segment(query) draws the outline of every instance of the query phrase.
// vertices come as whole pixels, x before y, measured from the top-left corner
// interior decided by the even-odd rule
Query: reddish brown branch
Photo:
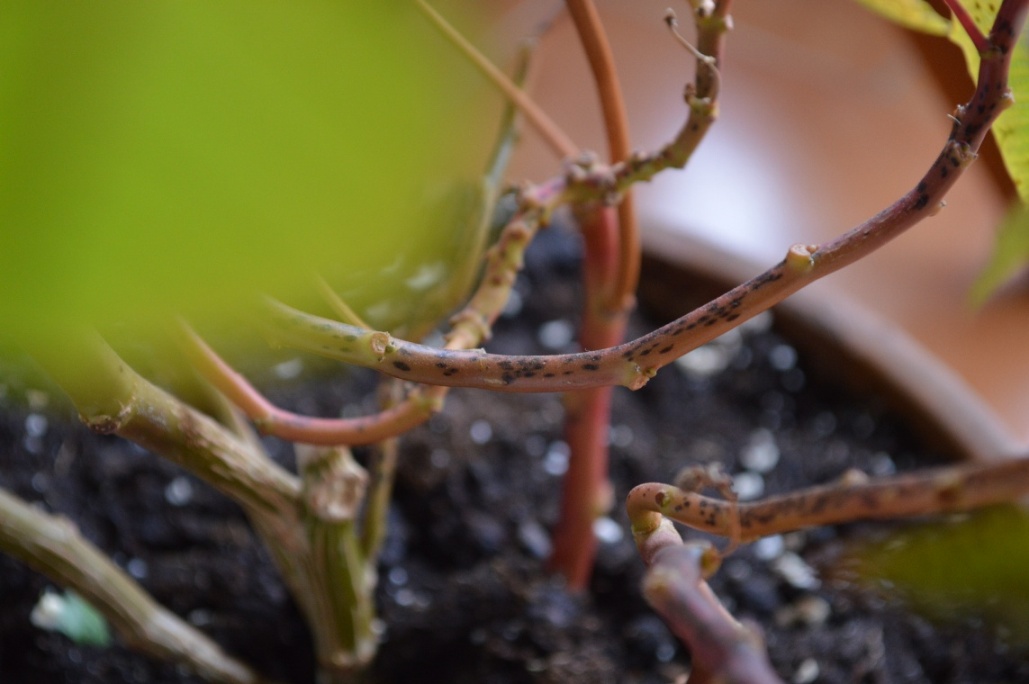
[[[610,163],[614,164],[627,160],[631,152],[630,130],[623,96],[612,51],[605,30],[592,0],[568,0],[567,7],[574,22],[595,80],[605,126]],[[637,221],[631,191],[626,190],[618,211],[618,262],[616,276],[604,285],[601,301],[604,308],[613,313],[620,313],[632,307],[639,275],[641,252]]]
[[[375,443],[403,433],[422,423],[439,408],[440,402],[435,397],[416,391],[394,406],[373,415],[346,419],[333,419],[304,416],[276,407],[226,362],[190,328],[183,323],[183,346],[197,372],[245,414],[262,433],[291,441],[316,445],[363,445]]]
[[[596,546],[593,524],[599,516],[607,512],[611,505],[611,491],[607,476],[608,464],[608,441],[612,387],[606,386],[565,394],[565,438],[570,450],[569,468],[563,480],[560,518],[554,534],[554,553],[549,562],[550,569],[563,575],[573,590],[584,590],[588,584],[592,570]],[[581,222],[584,241],[584,289],[586,303],[579,341],[584,349],[606,347],[618,343],[625,332],[625,315],[611,316],[604,306],[602,294],[619,268],[618,240],[615,211],[608,206],[589,213]]]
[[[971,40],[977,51],[981,53],[988,49],[989,45],[988,39],[981,31],[960,0],[943,0],[944,4],[950,9],[955,19],[957,19]]]

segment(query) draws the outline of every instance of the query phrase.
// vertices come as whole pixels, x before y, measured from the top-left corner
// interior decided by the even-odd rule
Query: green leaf
[[[1008,630],[1014,639],[1029,643],[1029,584],[1026,580],[1029,564],[1029,514],[1016,507],[997,507],[962,516],[952,522],[927,524],[892,533],[885,539],[858,549],[853,555],[852,561],[862,581],[887,587],[890,594],[899,594],[920,610],[937,619],[958,619],[970,615],[986,618]]]
[[[400,256],[441,249],[435,235],[449,227],[425,218],[429,201],[443,184],[478,177],[490,133],[477,114],[470,67],[447,57],[450,51],[407,3],[246,0],[206,2],[111,0],[99,4],[46,0],[11,0],[0,4],[0,227],[0,319],[5,333],[37,342],[60,344],[67,326],[83,324],[145,332],[158,327],[177,312],[210,325],[265,292],[291,301],[317,298],[314,273],[330,278],[355,271],[380,272]]]
[[[933,35],[940,36],[946,36],[950,29],[950,22],[935,11],[926,0],[857,0],[864,6],[903,27]]]
[[[82,645],[105,647],[111,644],[112,638],[105,618],[91,605],[74,592],[68,591],[63,594],[54,593],[48,589],[44,591],[29,617],[32,623],[42,629],[62,633],[77,644]]]
[[[1002,285],[1014,275],[1029,264],[1029,205],[1017,204],[1009,213],[1002,224],[996,239],[989,264],[980,274],[973,286],[970,297],[975,305],[980,305]]]

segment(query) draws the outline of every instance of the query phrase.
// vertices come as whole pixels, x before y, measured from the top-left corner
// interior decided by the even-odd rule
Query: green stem
[[[183,663],[206,680],[239,684],[257,684],[262,681],[251,669],[225,654],[218,645],[184,621],[158,604],[130,577],[80,534],[74,524],[63,517],[47,514],[0,489],[0,550],[27,564],[59,584],[71,588],[101,612],[128,645],[158,658]]]
[[[357,515],[366,493],[367,475],[345,447],[329,448],[297,447],[297,455],[304,486],[304,524],[310,549],[310,571],[306,578],[309,583],[301,602],[315,635],[316,655],[324,681],[339,681],[352,677],[371,662],[377,648],[377,637],[374,631],[374,612],[373,595],[375,580],[374,558],[369,558],[363,551],[356,521]]]
[[[105,434],[116,433],[184,467],[248,509],[293,516],[300,489],[298,480],[239,438],[207,416],[193,409],[138,375],[95,333],[83,331],[70,333],[67,343],[59,353],[39,353],[34,357],[71,398],[84,422],[94,431]]]

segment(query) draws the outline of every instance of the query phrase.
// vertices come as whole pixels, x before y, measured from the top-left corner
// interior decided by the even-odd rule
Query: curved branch
[[[400,434],[421,424],[440,408],[440,400],[423,392],[412,392],[404,400],[389,408],[369,416],[336,419],[309,417],[276,407],[226,362],[186,324],[182,323],[182,336],[183,346],[194,368],[210,383],[251,420],[260,432],[294,442],[327,446],[344,444],[354,446],[371,444]]]
[[[681,641],[690,647],[693,666],[689,682],[721,682],[727,684],[781,684],[782,680],[773,671],[760,636],[734,619],[724,607],[704,580],[706,557],[711,549],[704,545],[679,543],[662,548],[656,553],[643,582],[643,592],[649,604],[658,612]]]
[[[766,536],[808,527],[864,520],[880,520],[964,511],[988,505],[1010,502],[1029,492],[1029,457],[985,465],[966,465],[935,469],[872,480],[858,471],[849,472],[840,481],[750,503],[733,503],[682,490],[672,485],[653,483],[639,485],[629,493],[626,506],[638,545],[661,528],[663,518],[674,520],[697,530],[728,537],[738,532],[742,541],[751,541]]]
[[[377,370],[399,378],[423,383],[518,392],[554,392],[613,384],[638,389],[663,366],[788,297],[801,288],[864,257],[939,210],[942,199],[974,158],[991,124],[1012,99],[1006,83],[1010,56],[1027,0],[1008,0],[1002,7],[991,35],[991,49],[983,53],[978,86],[969,103],[956,109],[953,131],[938,157],[918,184],[885,210],[836,239],[822,245],[794,245],[782,262],[702,307],[634,341],[600,350],[556,356],[505,356],[476,351],[456,352],[431,348],[394,339],[386,333],[371,333],[299,312],[282,305],[272,305],[273,319],[272,336],[280,343]],[[618,174],[610,183],[628,183],[648,176],[654,169],[637,156],[616,170]],[[548,197],[570,199],[582,188],[598,189],[585,177],[572,182],[547,184]]]

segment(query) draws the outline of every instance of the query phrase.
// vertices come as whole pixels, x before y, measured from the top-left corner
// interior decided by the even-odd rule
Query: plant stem
[[[943,197],[977,156],[977,151],[992,122],[1012,100],[1007,84],[1008,66],[1027,0],[1006,0],[998,15],[998,22],[991,34],[991,49],[983,54],[977,88],[968,104],[956,108],[954,129],[938,157],[918,184],[888,208],[834,240],[822,245],[794,245],[783,261],[704,306],[636,340],[608,348],[574,354],[547,356],[510,356],[471,352],[446,352],[396,340],[383,333],[371,333],[380,340],[374,347],[341,341],[361,331],[277,305],[272,306],[274,322],[273,334],[280,342],[343,361],[377,369],[392,376],[425,383],[518,392],[542,392],[581,389],[611,384],[637,389],[665,365],[763,311],[811,283],[865,257],[922,220],[939,211]]]
[[[592,528],[595,520],[610,509],[612,501],[611,487],[608,481],[608,441],[612,387],[605,386],[566,394],[564,435],[570,451],[569,468],[564,477],[560,513],[554,536],[554,552],[548,563],[551,570],[564,575],[571,590],[584,590],[591,576],[597,541]],[[579,343],[586,349],[609,346],[621,340],[625,331],[626,313],[613,314],[604,306],[603,294],[619,268],[617,218],[612,208],[604,207],[590,211],[582,221],[584,244],[584,284],[585,306]]]
[[[309,586],[300,601],[311,624],[322,681],[346,681],[369,664],[377,649],[377,637],[374,631],[374,587],[376,580],[374,561],[363,552],[356,521],[359,508],[366,495],[367,475],[345,447],[324,448],[297,447],[298,465],[304,485],[304,524],[310,549]]]
[[[493,64],[441,15],[424,0],[415,0],[415,4],[452,43],[467,56],[470,61],[518,108],[555,154],[560,157],[571,157],[577,154],[578,148],[562,129],[511,79]]]
[[[943,0],[944,4],[949,8],[954,16],[965,30],[971,40],[977,51],[981,53],[988,49],[989,44],[988,39],[981,31],[960,0]]]
[[[586,55],[597,87],[606,131],[609,160],[613,165],[629,158],[631,151],[630,129],[623,96],[612,51],[600,17],[592,0],[568,0],[567,5]],[[626,190],[623,194],[618,213],[618,259],[616,276],[602,284],[601,302],[605,309],[619,313],[632,308],[639,274],[641,251],[637,222],[631,190]]]
[[[321,418],[305,416],[276,407],[216,353],[194,332],[183,323],[184,333],[182,337],[183,347],[194,368],[209,382],[252,421],[260,432],[294,442],[321,445],[367,445],[401,434],[421,424],[438,409],[438,402],[419,391],[413,391],[405,399],[374,415],[351,418]]]
[[[345,461],[331,460],[326,468],[306,473],[303,483],[222,426],[146,381],[132,370],[93,332],[74,338],[60,354],[36,358],[71,397],[87,425],[102,433],[114,432],[186,468],[240,504],[270,552],[313,632],[319,664],[333,678],[350,677],[373,657],[376,643],[372,628],[371,588],[375,579],[360,551],[360,544],[351,518],[356,480]]]
[[[658,528],[663,516],[698,530],[728,537],[738,533],[741,541],[752,541],[761,537],[808,527],[862,520],[877,520],[965,511],[984,506],[1013,501],[1029,492],[1029,456],[985,465],[963,465],[929,470],[870,480],[861,473],[848,473],[840,481],[750,503],[732,503],[681,490],[671,485],[652,483],[639,485],[630,492],[626,505],[638,544]]]
[[[612,496],[608,476],[608,441],[612,387],[605,386],[567,394],[565,398],[565,440],[570,449],[569,468],[563,480],[560,514],[554,536],[554,552],[548,563],[550,569],[563,575],[572,590],[584,591],[591,576],[597,542],[592,528],[596,518],[609,510]],[[633,306],[640,259],[639,242],[630,191],[623,196],[617,217],[609,206],[586,206],[580,213],[580,224],[583,235],[584,314],[580,330],[580,344],[583,349],[607,348],[622,341],[628,313]],[[600,19],[591,0],[569,0],[567,5],[589,61],[600,96],[611,163],[628,158],[630,148],[627,117],[610,47]]]
[[[758,634],[737,622],[720,603],[704,579],[705,557],[711,549],[704,544],[681,544],[669,544],[655,553],[643,583],[643,590],[648,602],[665,620],[671,629],[691,650],[692,669],[688,682],[694,684],[705,682],[731,684],[782,684],[771,667],[763,644]]]
[[[150,383],[125,364],[95,332],[70,333],[68,343],[60,352],[47,355],[37,354],[35,358],[71,398],[84,422],[93,430],[103,434],[116,433],[182,466],[250,510],[294,514],[300,488],[298,480],[216,422]]]
[[[362,552],[368,559],[377,559],[387,532],[389,506],[392,496],[396,467],[399,454],[399,440],[394,437],[378,443],[374,449],[370,460],[371,480],[365,506],[361,544]],[[380,391],[381,402],[387,408],[402,395],[403,388],[399,382],[391,380],[384,383]]]
[[[257,684],[263,680],[248,667],[225,654],[220,647],[203,634],[158,604],[130,577],[80,534],[74,524],[62,517],[45,513],[0,489],[0,550],[22,561],[61,585],[71,588],[101,612],[128,645],[157,658],[183,663],[203,678],[215,682],[229,682],[235,684]]]

